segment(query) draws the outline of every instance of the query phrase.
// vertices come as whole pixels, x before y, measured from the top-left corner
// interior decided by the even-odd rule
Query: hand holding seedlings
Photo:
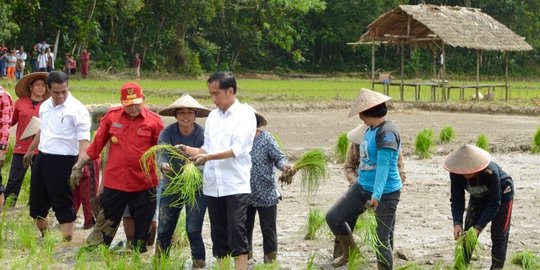
[[[206,163],[209,159],[209,155],[207,154],[199,154],[195,156],[190,158],[190,160],[192,160],[195,165],[202,165]]]
[[[294,166],[295,165],[291,164],[288,163],[284,165],[282,170],[285,172],[289,172],[294,170]]]
[[[373,198],[372,197],[370,201],[367,201],[367,207],[373,209],[374,211],[377,207],[379,202],[375,199]]]
[[[190,156],[188,152],[188,148],[187,146],[182,144],[179,144],[174,146],[177,150],[178,152],[184,156]]]
[[[169,163],[163,162],[165,163],[161,163],[160,168],[160,170],[163,175],[167,175],[173,172],[173,171]]]
[[[454,239],[457,240],[463,235],[463,229],[461,225],[457,224],[455,225],[454,226]]]

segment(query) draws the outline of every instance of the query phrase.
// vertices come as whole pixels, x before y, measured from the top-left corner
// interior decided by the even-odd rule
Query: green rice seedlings
[[[468,269],[469,265],[468,261],[469,261],[473,254],[477,250],[478,240],[478,236],[474,228],[470,227],[456,242],[454,253],[454,263],[455,269],[460,270]]]
[[[260,263],[253,266],[252,270],[277,270],[281,269],[279,263],[276,261],[271,262],[273,263]]]
[[[383,245],[378,236],[377,231],[377,218],[374,209],[368,207],[364,213],[358,218],[355,231],[354,232],[359,235],[364,245],[370,249],[378,253],[378,248]]]
[[[533,154],[540,153],[540,128],[538,128],[534,135],[532,144],[531,151]]]
[[[335,148],[335,154],[337,161],[337,163],[344,163],[346,158],[347,152],[349,146],[349,142],[347,137],[347,133],[340,133],[338,137],[337,142]]]
[[[540,258],[533,252],[529,250],[525,250],[517,253],[512,256],[511,261],[512,264],[518,265],[524,269],[528,270],[539,269],[540,269]]]
[[[317,254],[316,253],[312,253],[308,258],[307,264],[305,270],[315,270],[316,268],[314,264],[314,261]]]
[[[414,263],[409,263],[405,265],[400,267],[396,268],[396,270],[422,270],[425,268],[420,267],[418,264]]]
[[[421,132],[417,134],[415,142],[415,152],[421,160],[422,159],[430,158],[433,153],[433,147],[435,142],[433,133],[433,129],[426,128],[421,131]]]
[[[174,166],[171,165],[172,172],[165,176],[169,178],[170,182],[163,191],[162,196],[173,196],[175,199],[170,204],[171,207],[181,207],[186,203],[191,204],[195,203],[196,196],[202,187],[202,174],[193,162],[178,152],[174,146],[170,145],[157,145],[152,147],[141,156],[140,163],[143,170],[148,176],[155,171],[156,163],[156,155],[161,153],[162,151],[166,151],[169,155],[171,160],[179,160],[184,163],[179,172],[174,171]]]
[[[490,150],[489,142],[487,136],[483,134],[480,134],[477,139],[476,142],[476,146],[489,152]]]
[[[219,259],[218,259],[217,263],[210,268],[210,269],[215,270],[234,270],[235,268],[234,259],[230,256],[226,256],[226,257]]]
[[[37,243],[35,231],[35,226],[31,219],[23,218],[18,225],[14,227],[15,231],[15,242],[17,243],[17,247],[27,250],[29,254],[34,254],[37,250]]]
[[[321,210],[316,208],[312,209],[310,209],[308,215],[307,224],[303,225],[301,230],[305,233],[304,239],[307,240],[315,240],[317,235],[321,229],[325,224],[325,217]]]
[[[296,162],[292,171],[288,172],[283,172],[279,179],[282,183],[289,184],[292,182],[292,179],[296,172],[301,171],[301,190],[309,195],[313,194],[318,189],[322,182],[326,179],[328,167],[327,162],[327,158],[323,150],[319,149],[314,149],[304,153]]]
[[[349,256],[347,265],[347,269],[350,270],[354,270],[361,269],[362,266],[366,264],[366,259],[363,257],[358,248],[352,248],[349,252]]]
[[[451,126],[446,126],[441,129],[439,137],[441,143],[448,143],[452,141],[456,136],[455,132]]]
[[[276,141],[278,145],[279,148],[282,149],[283,149],[284,145],[283,146],[283,141],[281,139],[277,134],[273,133],[272,134],[272,135]]]

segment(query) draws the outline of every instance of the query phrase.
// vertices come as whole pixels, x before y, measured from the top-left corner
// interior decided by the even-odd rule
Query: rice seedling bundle
[[[364,245],[371,249],[377,253],[378,253],[378,248],[383,245],[378,236],[377,231],[378,224],[377,223],[377,218],[374,209],[368,207],[366,210],[359,218],[356,225],[355,233],[360,236]]]
[[[455,132],[451,126],[446,126],[445,128],[444,126],[440,133],[439,138],[442,143],[448,143],[452,141],[455,137],[456,136]]]
[[[349,256],[347,265],[347,269],[350,270],[354,270],[361,269],[364,264],[366,264],[366,259],[363,257],[358,248],[352,248],[349,253]]]
[[[315,240],[318,233],[325,223],[325,217],[324,215],[320,209],[310,209],[308,215],[308,217],[307,224],[302,227],[302,229],[305,233],[305,235],[304,239],[307,240]]]
[[[527,250],[526,251],[522,251],[517,253],[512,256],[511,261],[512,264],[518,265],[527,270],[540,269],[540,258],[531,251]]]
[[[315,264],[314,266],[314,262],[316,254],[317,253],[314,253],[309,256],[307,264],[305,270],[312,270],[316,269]]]
[[[483,134],[480,134],[477,139],[476,144],[476,146],[489,152],[490,150],[489,142],[487,136]]]
[[[428,128],[426,128],[421,131],[421,132],[417,134],[415,142],[415,152],[421,159],[430,158],[433,152],[434,140],[433,130]]]
[[[540,153],[540,128],[538,128],[534,135],[532,144],[531,151],[533,153]]]
[[[335,155],[338,163],[342,163],[345,161],[349,144],[348,138],[347,137],[347,133],[340,133],[338,137],[337,142],[335,148]]]
[[[189,159],[178,152],[174,146],[170,145],[157,145],[152,147],[141,156],[140,163],[143,170],[148,176],[152,173],[155,173],[156,163],[156,155],[161,153],[162,151],[166,151],[170,158],[169,162],[172,172],[165,175],[170,181],[161,194],[164,196],[174,196],[175,199],[170,204],[171,207],[181,207],[185,204],[191,204],[195,203],[197,194],[201,188],[203,180],[202,175],[198,168]],[[172,160],[184,162],[179,171],[175,171],[173,164],[170,164]]]
[[[472,257],[473,253],[477,250],[478,240],[478,236],[474,228],[470,227],[458,240],[457,239],[454,254],[454,264],[455,268],[459,270],[468,269],[468,261]]]
[[[294,175],[299,171],[301,172],[301,190],[311,194],[315,192],[326,178],[328,169],[327,164],[327,158],[323,150],[319,149],[314,149],[304,153],[294,164],[294,169],[288,172],[284,172],[279,178],[281,182],[286,184],[290,184]]]

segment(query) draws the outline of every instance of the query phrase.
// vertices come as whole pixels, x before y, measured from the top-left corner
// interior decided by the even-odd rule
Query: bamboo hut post
[[[403,101],[404,99],[404,45],[405,44],[401,43],[401,75],[400,94],[400,100]]]
[[[475,101],[479,101],[479,89],[480,71],[480,51],[478,48],[476,51],[476,92]]]
[[[445,75],[446,77],[445,70],[446,63],[445,48],[445,44],[444,41],[441,45],[441,72],[440,70],[441,76],[441,80],[442,96],[442,100],[445,101],[447,100],[445,88]]]
[[[436,67],[436,51],[435,47],[433,47],[431,48],[432,56],[432,78],[436,78],[436,72],[437,74]]]
[[[374,90],[375,80],[375,42],[372,42],[371,55],[371,81],[372,85],[371,89]]]
[[[505,101],[508,101],[509,97],[509,76],[508,69],[509,55],[509,51],[505,51]]]

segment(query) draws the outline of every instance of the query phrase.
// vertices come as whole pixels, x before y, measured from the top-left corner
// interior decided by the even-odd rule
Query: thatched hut
[[[505,52],[506,64],[506,97],[508,98],[508,51],[526,51],[534,49],[525,41],[525,39],[477,8],[440,6],[422,4],[420,5],[401,5],[397,8],[382,15],[368,26],[368,31],[361,36],[359,43],[368,43],[373,44],[372,55],[372,80],[374,80],[375,68],[374,54],[375,50],[375,44],[382,43],[394,44],[402,46],[411,46],[430,47],[434,51],[439,48],[444,60],[445,46],[460,47],[477,50],[477,86],[479,79],[480,50],[498,51]],[[444,62],[443,60],[441,81],[444,90]],[[401,76],[403,81],[403,49],[402,51]],[[435,63],[435,53],[433,59]]]

